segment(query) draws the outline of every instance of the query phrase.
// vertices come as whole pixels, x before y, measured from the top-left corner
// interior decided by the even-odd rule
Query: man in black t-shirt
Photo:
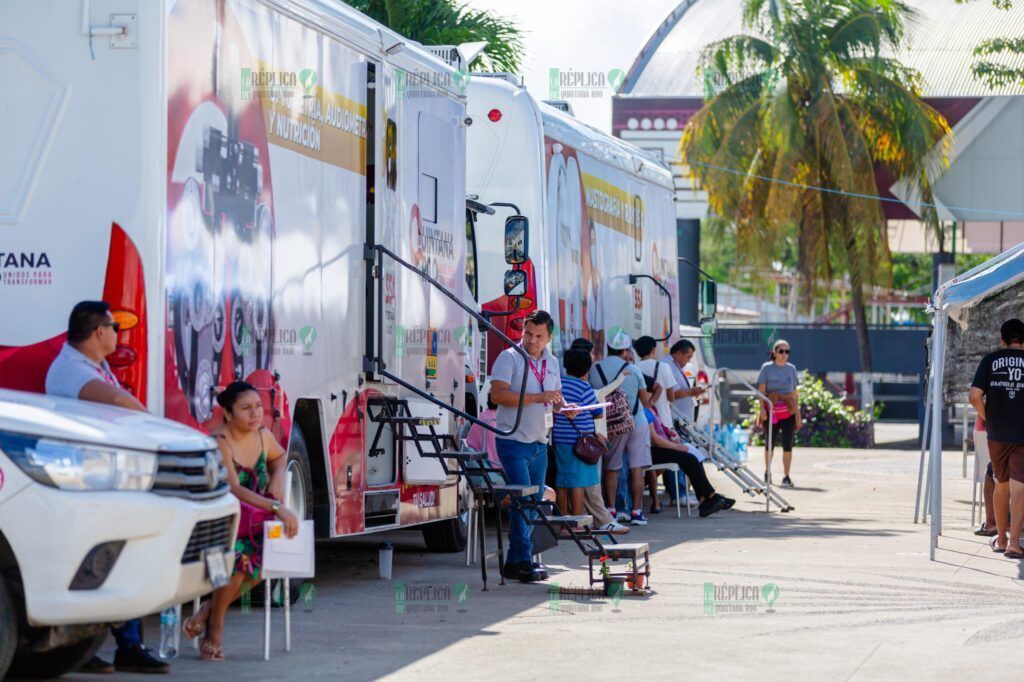
[[[1024,559],[1020,538],[1024,516],[1024,320],[1010,319],[1001,326],[1001,349],[989,354],[981,360],[972,383],[969,399],[986,425],[990,457],[996,484],[994,497],[995,519],[998,532],[992,543],[994,551],[1004,553],[1007,558]],[[1009,530],[1006,522],[1008,511],[1010,519]]]

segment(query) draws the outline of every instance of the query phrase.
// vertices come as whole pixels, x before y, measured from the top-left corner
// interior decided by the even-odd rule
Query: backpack
[[[605,399],[612,404],[607,411],[607,437],[611,439],[628,434],[636,427],[633,418],[633,412],[630,408],[628,399],[620,387],[611,392]],[[625,362],[610,382],[607,378],[600,365],[595,365],[603,383],[606,386],[617,379],[620,374],[627,368]]]
[[[645,373],[643,375],[645,379],[646,389],[649,393],[653,393],[657,380],[661,361],[656,361],[653,376]],[[668,388],[667,386],[662,388]]]

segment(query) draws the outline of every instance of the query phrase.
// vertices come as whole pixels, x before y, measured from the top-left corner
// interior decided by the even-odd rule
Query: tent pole
[[[931,441],[932,478],[931,493],[931,535],[930,558],[934,561],[938,538],[941,534],[942,524],[941,509],[942,505],[941,482],[942,460],[942,412],[943,406],[942,389],[946,340],[947,313],[940,309],[935,320],[935,329],[933,337],[933,352],[932,365],[933,369]]]
[[[922,495],[922,487],[924,480],[924,475],[926,459],[926,454],[929,434],[930,422],[931,388],[932,384],[930,374],[926,385],[924,425],[922,430],[920,456],[914,518],[914,523],[923,523],[925,519],[922,515],[921,511]]]

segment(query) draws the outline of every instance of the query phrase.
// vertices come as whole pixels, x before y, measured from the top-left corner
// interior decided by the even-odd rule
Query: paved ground
[[[175,676],[217,675],[227,679],[282,679],[320,677],[422,679],[676,679],[680,676],[727,679],[838,679],[979,678],[1007,670],[1001,659],[1024,639],[1024,573],[1019,564],[995,555],[969,531],[971,488],[960,476],[960,453],[945,455],[946,530],[935,562],[929,561],[927,527],[912,523],[918,453],[912,450],[799,450],[793,476],[799,488],[786,494],[797,511],[765,514],[763,504],[742,499],[734,510],[705,520],[664,514],[625,537],[649,541],[655,553],[651,596],[613,601],[601,597],[551,602],[546,586],[510,584],[481,593],[478,568],[466,568],[463,556],[426,554],[416,534],[395,534],[394,583],[377,579],[376,544],[366,542],[320,545],[316,595],[294,613],[294,651],[284,654],[279,610],[271,662],[261,662],[261,615],[230,612],[225,645],[228,663],[202,663],[189,648],[173,666]],[[574,549],[567,547],[545,554],[554,580],[564,586],[585,585],[586,574]],[[434,586],[436,596],[452,597],[440,604],[407,600],[405,613],[397,613],[395,584]],[[753,600],[706,602],[707,583],[719,589],[740,586]],[[910,431],[889,429],[882,435],[892,441],[911,437]],[[470,589],[462,607],[454,597],[464,583]],[[727,482],[715,474],[713,483],[730,493]]]

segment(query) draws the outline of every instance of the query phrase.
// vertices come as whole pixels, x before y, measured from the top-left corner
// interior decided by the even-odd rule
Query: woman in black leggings
[[[715,492],[706,475],[703,466],[696,456],[689,452],[687,447],[675,433],[665,427],[653,410],[646,409],[651,434],[652,464],[676,463],[690,481],[697,495],[699,503],[699,516],[703,518],[722,510],[729,509],[735,504],[735,500],[723,496]]]

